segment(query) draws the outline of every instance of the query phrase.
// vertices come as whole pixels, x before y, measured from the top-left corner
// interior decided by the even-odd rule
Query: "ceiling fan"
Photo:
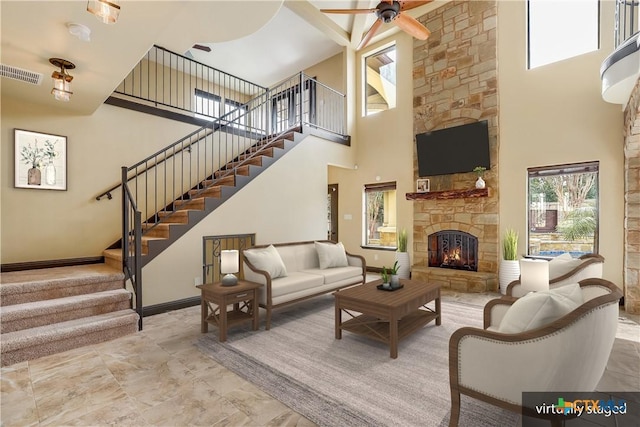
[[[375,13],[377,17],[376,20],[362,39],[357,48],[358,50],[366,46],[382,25],[384,23],[394,22],[400,28],[417,39],[425,40],[430,36],[430,31],[414,18],[402,12],[424,5],[434,0],[418,1],[406,0],[408,1],[382,0],[375,8],[369,9],[319,9],[324,13],[349,14],[356,14]]]

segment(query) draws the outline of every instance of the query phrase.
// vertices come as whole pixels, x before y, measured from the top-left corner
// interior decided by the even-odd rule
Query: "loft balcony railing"
[[[235,176],[237,168],[250,162],[249,157],[243,156],[254,148],[260,143],[266,145],[291,129],[307,127],[341,136],[345,136],[345,96],[301,72],[267,89],[221,72],[159,47],[155,46],[119,87],[116,93],[158,106],[175,109],[208,120],[207,124],[136,163],[122,168],[122,181],[95,197],[112,199],[112,193],[122,186],[122,250],[123,270],[135,289],[136,310],[142,319],[142,272],[143,260],[142,237],[174,214],[177,208],[202,194],[208,189],[229,176]],[[157,62],[158,58],[166,58],[168,62]]]
[[[264,93],[266,88],[199,62],[161,47],[154,45],[127,76],[116,89],[114,93],[147,105],[204,117],[218,117],[232,109],[238,102],[243,103]]]
[[[237,116],[244,116],[244,123],[235,123],[239,126],[248,126],[268,132],[276,132],[287,124],[297,123],[342,136],[346,133],[345,124],[346,118],[345,99],[344,95],[312,78],[301,73],[289,78],[269,88],[253,83],[158,46],[154,45],[114,91],[115,96],[143,104],[178,112],[205,120],[230,120]],[[268,103],[270,128],[266,127],[266,116],[255,113],[255,106],[264,103]],[[254,111],[249,115],[244,114],[249,111]]]
[[[616,0],[615,18],[614,27],[614,44],[616,49],[622,44],[633,37],[638,31],[638,15],[640,2],[633,0]]]

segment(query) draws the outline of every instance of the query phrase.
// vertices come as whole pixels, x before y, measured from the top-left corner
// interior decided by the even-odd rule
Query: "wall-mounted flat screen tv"
[[[419,177],[458,173],[471,172],[475,167],[480,166],[490,170],[490,158],[488,126],[487,120],[438,130],[415,135],[416,139]]]

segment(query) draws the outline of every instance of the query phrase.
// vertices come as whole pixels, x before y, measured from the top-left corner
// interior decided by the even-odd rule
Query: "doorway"
[[[327,228],[328,232],[327,239],[334,242],[338,242],[338,184],[328,184],[327,211]]]

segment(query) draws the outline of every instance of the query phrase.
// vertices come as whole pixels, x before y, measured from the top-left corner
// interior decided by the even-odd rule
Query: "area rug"
[[[383,344],[345,331],[341,340],[334,339],[334,312],[333,297],[329,295],[274,312],[271,330],[251,331],[249,326],[238,326],[231,331],[225,343],[219,343],[215,330],[201,337],[197,344],[202,351],[221,364],[320,426],[448,426],[450,407],[448,344],[450,335],[459,328],[465,326],[482,327],[482,307],[463,303],[442,301],[442,326],[432,323],[400,342],[398,359],[389,358],[389,348]],[[518,415],[462,395],[460,426],[515,426],[518,422]]]

